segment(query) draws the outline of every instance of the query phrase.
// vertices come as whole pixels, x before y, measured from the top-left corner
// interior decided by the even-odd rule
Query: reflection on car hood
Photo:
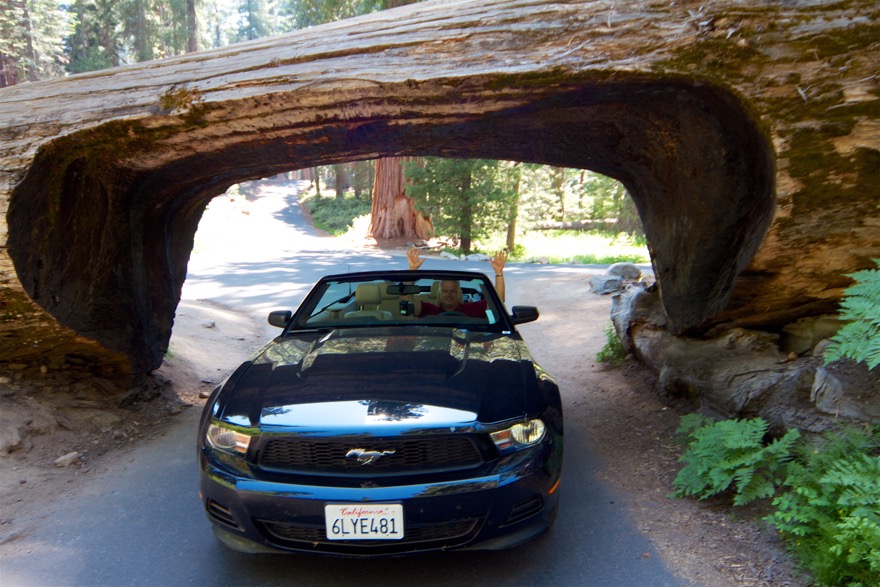
[[[527,385],[534,385],[534,372],[528,352],[520,339],[507,334],[472,332],[447,328],[406,328],[342,329],[328,332],[295,334],[277,339],[256,356],[248,367],[231,379],[218,400],[216,415],[227,421],[246,426],[282,426],[330,429],[377,425],[390,426],[416,423],[420,425],[463,424],[473,421],[492,422],[521,416],[528,411]]]

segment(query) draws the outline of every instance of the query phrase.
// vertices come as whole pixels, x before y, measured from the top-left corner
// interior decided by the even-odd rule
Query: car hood
[[[336,329],[330,332],[297,334],[277,339],[268,345],[232,376],[220,395],[214,410],[214,416],[238,425],[323,430],[355,429],[364,426],[441,426],[482,422],[494,422],[519,417],[533,409],[536,394],[527,392],[535,383],[535,372],[526,348],[517,335],[473,332],[446,328]]]

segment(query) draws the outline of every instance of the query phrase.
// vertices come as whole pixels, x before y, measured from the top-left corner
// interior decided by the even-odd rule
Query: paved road
[[[369,561],[288,555],[247,555],[231,552],[215,542],[197,497],[197,471],[194,442],[198,413],[186,414],[161,436],[118,459],[118,466],[72,489],[49,506],[33,531],[0,549],[0,586],[168,586],[383,585],[528,586],[659,587],[690,585],[669,572],[652,546],[631,526],[621,499],[591,474],[599,465],[587,449],[576,418],[567,419],[565,473],[560,516],[553,530],[536,541],[511,551],[473,553],[463,552]],[[293,307],[320,273],[406,265],[404,257],[381,254],[354,254],[326,249],[327,239],[315,238],[284,194],[268,194],[253,204],[248,215],[274,219],[270,230],[264,222],[251,228],[243,221],[239,238],[228,236],[226,246],[217,245],[210,251],[199,251],[194,255],[184,293],[185,299],[211,299],[251,313],[262,322],[268,309]],[[517,302],[515,293],[525,291],[527,280],[589,269],[540,267],[511,264],[508,270],[509,307]],[[444,267],[485,270],[485,265],[431,260],[427,263],[455,263]],[[209,232],[210,218],[205,219],[205,230]]]

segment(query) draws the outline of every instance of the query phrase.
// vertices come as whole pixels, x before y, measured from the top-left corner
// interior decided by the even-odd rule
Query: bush
[[[345,233],[353,224],[355,218],[371,212],[371,201],[367,199],[360,199],[352,197],[337,198],[333,197],[318,197],[312,196],[307,201],[308,208],[315,226],[335,236]]]

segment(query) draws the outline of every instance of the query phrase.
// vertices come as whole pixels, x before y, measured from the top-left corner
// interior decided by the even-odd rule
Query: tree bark
[[[506,249],[509,253],[514,250],[516,243],[516,238],[517,222],[519,211],[519,205],[521,194],[521,181],[522,177],[521,168],[518,164],[514,170],[515,176],[515,181],[514,185],[515,197],[511,211],[506,233]]]
[[[379,159],[376,163],[375,177],[373,189],[370,234],[374,239],[404,239],[423,240],[433,236],[433,227],[429,218],[416,209],[413,202],[406,194],[406,184],[402,164],[412,158],[393,157]]]
[[[342,199],[346,190],[347,182],[346,172],[343,164],[334,164],[333,166],[335,197],[337,199]]]

